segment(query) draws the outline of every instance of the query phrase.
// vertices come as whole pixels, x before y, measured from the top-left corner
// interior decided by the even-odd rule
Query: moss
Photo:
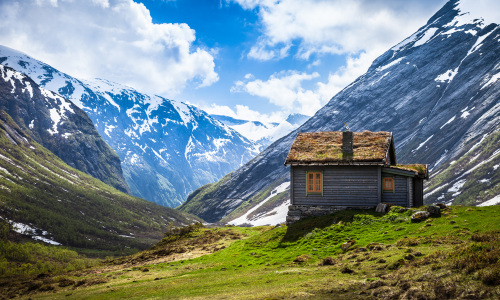
[[[392,134],[388,132],[375,132],[363,131],[363,132],[353,132],[353,147],[354,153],[351,155],[342,154],[342,132],[325,132],[299,133],[291,148],[286,161],[287,163],[302,162],[332,162],[346,160],[352,161],[377,162],[381,162],[386,158],[387,150],[390,146],[392,138]]]

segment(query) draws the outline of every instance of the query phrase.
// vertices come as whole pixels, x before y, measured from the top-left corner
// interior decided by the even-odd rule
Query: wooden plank
[[[293,166],[290,166],[290,202],[292,206],[294,203],[294,173]]]

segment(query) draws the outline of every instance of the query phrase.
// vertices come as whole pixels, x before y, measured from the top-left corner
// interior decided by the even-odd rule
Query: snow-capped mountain
[[[332,131],[343,130],[344,121],[355,131],[393,131],[396,146],[398,163],[414,162],[430,164],[431,178],[426,186],[426,201],[443,201],[475,204],[476,200],[488,201],[500,195],[500,146],[498,142],[500,133],[500,19],[486,19],[474,11],[475,6],[467,2],[452,0],[447,3],[418,31],[377,58],[367,72],[336,95],[306,123],[293,132],[277,141],[244,166],[210,187],[201,188],[190,196],[180,209],[196,214],[208,221],[231,221],[243,215],[269,196],[273,190],[289,180],[289,170],[282,165],[297,132]],[[285,202],[287,197],[278,194],[260,207],[261,217]]]
[[[1,64],[0,66],[0,109],[8,113],[21,128],[27,132],[36,141],[55,154],[70,166],[87,173],[124,192],[130,192],[123,176],[119,158],[115,152],[110,148],[95,129],[90,119],[84,112],[69,101],[50,91],[39,87],[35,82],[25,75]]]
[[[133,195],[164,205],[174,207],[182,203],[190,192],[205,184],[213,182],[242,165],[258,153],[256,145],[232,129],[213,119],[203,111],[191,105],[157,96],[144,94],[129,87],[101,79],[89,80],[78,80],[24,54],[6,47],[0,47],[0,63],[13,68],[26,74],[46,89],[53,91],[70,100],[87,113],[104,140],[116,151],[122,162],[123,173]]]
[[[257,121],[242,120],[222,115],[212,115],[212,117],[216,119],[235,130],[250,140],[254,141],[259,147],[261,151],[268,147],[270,144],[294,130],[304,123],[304,122],[311,117],[297,113],[293,114],[290,114],[286,119],[281,122],[268,122],[268,123]]]

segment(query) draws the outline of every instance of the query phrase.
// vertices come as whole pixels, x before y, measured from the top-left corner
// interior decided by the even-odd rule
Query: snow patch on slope
[[[420,46],[424,44],[432,38],[437,30],[439,29],[434,27],[433,28],[429,28],[422,37],[418,40],[417,40],[413,46],[414,47]]]
[[[497,195],[497,196],[478,205],[477,206],[481,207],[495,205],[500,204],[500,195]]]
[[[265,216],[261,218],[257,217],[253,219],[249,219],[248,216],[259,208],[272,198],[278,194],[283,192],[290,187],[290,182],[285,182],[276,187],[267,198],[262,201],[255,206],[240,217],[227,223],[233,225],[250,224],[254,226],[269,225],[274,225],[279,224],[285,222],[288,210],[289,200],[274,209],[270,212],[265,214]]]

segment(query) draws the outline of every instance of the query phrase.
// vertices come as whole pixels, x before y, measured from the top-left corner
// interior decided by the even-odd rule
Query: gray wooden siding
[[[379,168],[376,166],[327,166],[315,167],[293,166],[293,190],[291,193],[294,205],[327,205],[350,206],[376,206],[379,202],[378,194],[379,188],[378,180]],[[323,171],[323,195],[306,195],[306,171]]]
[[[394,192],[390,192],[384,191],[382,193],[382,202],[387,202],[396,205],[405,207],[409,207],[408,189],[409,191],[408,182],[408,177],[404,176],[390,174],[382,174],[382,177],[394,177],[395,187]]]
[[[409,190],[408,194],[409,198],[409,207],[413,207],[414,188],[413,179],[414,178],[408,178],[408,184]]]

